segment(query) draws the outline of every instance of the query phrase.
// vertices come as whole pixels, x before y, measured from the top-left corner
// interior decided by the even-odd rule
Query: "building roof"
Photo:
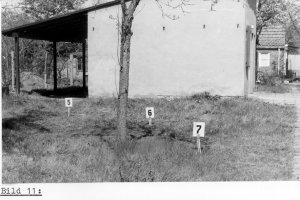
[[[265,27],[263,28],[259,37],[259,43],[257,47],[258,48],[276,48],[276,49],[280,48],[284,48],[286,40],[285,28],[282,26],[268,26],[270,27]]]
[[[60,42],[80,42],[87,38],[87,13],[93,11],[117,5],[121,2],[119,0],[115,0],[107,3],[105,3],[95,6],[90,7],[69,13],[62,15],[57,16],[44,20],[23,25],[5,30],[2,30],[2,34],[5,36],[12,37],[16,34],[22,38],[32,39],[53,41]]]

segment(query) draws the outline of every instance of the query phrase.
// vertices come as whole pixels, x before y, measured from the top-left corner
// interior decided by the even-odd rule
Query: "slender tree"
[[[259,37],[261,33],[263,28],[271,24],[274,24],[283,23],[284,8],[284,4],[282,0],[258,0],[257,11],[257,32],[256,43],[259,44]]]
[[[124,140],[126,139],[127,125],[126,127],[127,111],[128,94],[129,84],[129,78],[130,56],[131,38],[133,34],[132,31],[132,24],[134,17],[134,13],[136,9],[140,2],[140,0],[132,0],[129,6],[126,5],[126,0],[120,0],[122,12],[121,36],[120,53],[120,72],[119,76],[120,76],[119,82],[118,109],[117,118],[118,116],[118,129],[121,139]]]
[[[8,29],[14,27],[12,26],[21,25],[29,22],[30,20],[27,15],[23,13],[18,9],[15,7],[7,5],[2,5],[2,9],[1,16],[2,16],[1,25],[3,29]],[[14,48],[14,42],[12,38],[4,37],[3,37],[1,42],[2,44],[2,81],[6,83],[3,84],[8,85],[10,82],[12,77],[11,76],[11,59],[10,53]],[[27,50],[28,45],[31,45],[25,40],[20,40],[20,45],[21,61],[23,64],[25,60],[24,56]]]
[[[300,50],[296,48],[299,47],[300,43],[300,0],[295,0],[287,3],[286,6],[288,22],[286,26],[286,37],[287,41],[286,41],[291,48],[289,48],[289,52],[292,53],[299,53],[300,51]]]
[[[127,0],[120,0],[121,7],[122,13],[121,30],[120,55],[119,62],[120,66],[119,81],[118,106],[117,119],[118,127],[118,131],[120,135],[120,140],[125,140],[127,135],[127,128],[126,124],[127,120],[127,107],[129,87],[129,76],[130,60],[131,38],[133,34],[132,30],[132,26],[134,19],[134,13],[139,4],[141,0],[132,0],[128,2]],[[190,4],[190,0],[154,0],[157,4],[163,13],[163,7],[164,5],[172,9],[179,9],[184,12],[184,7]],[[165,12],[163,15],[169,17]],[[215,0],[212,0],[212,3],[215,4]]]
[[[259,37],[263,28],[270,25],[275,24],[280,24],[288,28],[292,26],[295,30],[296,32],[297,30],[297,24],[299,23],[300,15],[300,1],[298,0],[258,0],[257,11],[257,39],[256,43],[259,44]]]
[[[300,37],[300,0],[293,0],[295,1],[291,1],[286,4],[285,7],[286,8],[289,22],[289,24],[295,33]]]

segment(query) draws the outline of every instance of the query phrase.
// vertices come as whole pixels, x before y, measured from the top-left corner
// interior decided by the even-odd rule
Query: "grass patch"
[[[39,99],[28,96],[18,97],[5,97],[2,102],[3,110],[3,130],[2,134],[3,146],[3,183],[38,182],[61,182],[154,181],[234,181],[287,180],[291,178],[292,162],[293,124],[296,118],[296,114],[293,108],[273,105],[249,99],[235,98],[221,99],[217,97],[204,95],[195,95],[190,98],[175,99],[171,101],[163,99],[129,99],[128,130],[131,139],[123,143],[117,142],[116,113],[116,99],[74,99],[70,118],[67,118],[67,111],[63,99]],[[193,121],[206,121],[206,137],[202,140],[204,153],[200,155],[196,153],[195,140],[191,137]],[[148,105],[155,107],[155,118],[150,128],[145,117],[145,109]]]
[[[277,85],[256,85],[256,92],[260,92],[273,93],[290,93],[291,91],[291,89],[289,85],[281,84]]]

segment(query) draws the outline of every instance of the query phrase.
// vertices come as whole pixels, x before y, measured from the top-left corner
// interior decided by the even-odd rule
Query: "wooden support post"
[[[86,85],[86,76],[85,78],[86,70],[86,42],[85,39],[82,43],[82,69],[83,73],[82,71],[83,77],[82,76],[83,80],[82,78],[83,81],[83,91],[85,91]]]
[[[284,54],[284,75],[287,75],[288,68],[287,63],[288,55],[287,50],[288,52],[288,44],[285,45]]]
[[[45,58],[44,73],[44,86],[47,90],[47,50],[45,53]]]
[[[73,54],[70,54],[70,86],[73,86],[74,81],[73,80],[74,76],[73,78],[74,74],[73,76],[74,61],[74,57]]]
[[[54,91],[57,91],[57,54],[56,43],[54,40],[53,45],[53,71],[54,87]]]
[[[20,76],[19,61],[19,38],[17,34],[13,34],[15,42],[15,55],[14,53],[15,58],[15,62],[16,78],[16,94],[19,95],[20,93]]]
[[[15,91],[15,72],[14,57],[14,51],[11,51],[11,72],[12,86],[12,91]]]
[[[277,67],[278,69],[278,76],[280,73],[280,59],[281,51],[279,47],[278,50],[278,63],[277,61],[278,65]]]
[[[202,153],[201,148],[201,142],[200,137],[197,137],[197,149],[198,153],[202,154],[200,153]]]

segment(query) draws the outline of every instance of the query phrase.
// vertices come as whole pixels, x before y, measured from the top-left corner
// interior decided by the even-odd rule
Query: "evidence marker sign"
[[[146,107],[146,118],[149,119],[149,126],[152,126],[152,118],[154,118],[154,107]]]
[[[68,109],[68,118],[70,115],[70,110],[72,106],[73,108],[73,99],[71,98],[65,98],[65,105]]]
[[[193,125],[193,137],[204,137],[205,135],[205,123],[203,122],[194,122]]]
[[[147,120],[149,118],[154,118],[154,107],[146,107],[146,116]]]
[[[203,122],[194,122],[193,125],[193,137],[196,137],[197,139],[197,148],[199,153],[201,153],[201,142],[200,137],[204,137],[205,135],[205,123]]]
[[[65,98],[65,106],[69,108],[69,107],[73,107],[73,101],[72,100],[74,99],[70,98]]]

